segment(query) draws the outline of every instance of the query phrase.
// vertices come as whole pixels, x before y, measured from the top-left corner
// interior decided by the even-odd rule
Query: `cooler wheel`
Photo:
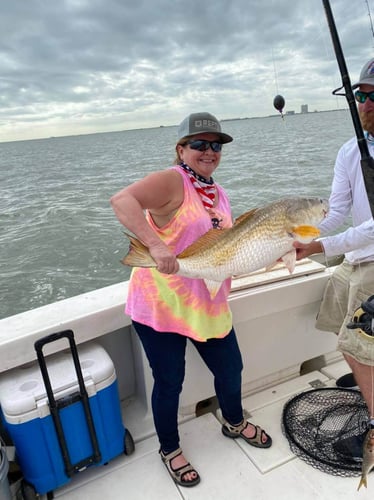
[[[126,455],[130,455],[134,452],[135,446],[132,436],[128,430],[126,430],[124,441],[124,454]]]

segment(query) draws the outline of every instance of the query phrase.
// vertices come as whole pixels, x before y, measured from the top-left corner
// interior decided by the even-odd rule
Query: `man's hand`
[[[324,249],[321,242],[319,241],[312,241],[311,243],[305,244],[296,241],[292,244],[296,250],[296,260],[300,260],[309,256],[313,254],[323,253]]]

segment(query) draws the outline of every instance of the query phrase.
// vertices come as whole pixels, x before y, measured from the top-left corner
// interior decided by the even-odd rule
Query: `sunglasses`
[[[222,143],[214,141],[202,140],[194,140],[190,141],[187,143],[190,147],[191,149],[201,151],[201,152],[206,151],[210,148],[216,153],[220,152],[222,149]]]
[[[365,103],[368,97],[370,100],[370,101],[374,102],[374,91],[368,93],[366,92],[360,91],[356,91],[355,94],[355,99],[360,103]]]

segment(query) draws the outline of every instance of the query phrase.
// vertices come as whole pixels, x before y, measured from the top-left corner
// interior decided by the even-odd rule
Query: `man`
[[[361,157],[356,138],[352,138],[342,146],[338,153],[336,160],[330,198],[330,210],[328,216],[320,225],[322,235],[334,231],[344,224],[348,216],[352,215],[352,226],[340,233],[325,237],[306,245],[295,242],[298,260],[317,253],[325,253],[326,257],[345,254],[344,260],[333,273],[326,287],[316,324],[317,329],[338,333],[338,348],[343,354],[353,373],[346,375],[337,381],[337,386],[348,385],[347,380],[354,378],[350,385],[357,383],[366,402],[370,415],[369,427],[374,427],[374,336],[365,335],[357,329],[347,329],[346,324],[351,322],[354,312],[369,296],[374,294],[374,223],[366,191],[360,164]],[[363,66],[358,82],[351,87],[356,90],[355,97],[358,103],[358,111],[370,153],[374,158],[374,57]]]

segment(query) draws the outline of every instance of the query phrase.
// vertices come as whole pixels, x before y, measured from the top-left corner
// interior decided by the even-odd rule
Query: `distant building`
[[[307,104],[303,104],[302,106],[301,104],[301,113],[308,113],[308,106]]]

